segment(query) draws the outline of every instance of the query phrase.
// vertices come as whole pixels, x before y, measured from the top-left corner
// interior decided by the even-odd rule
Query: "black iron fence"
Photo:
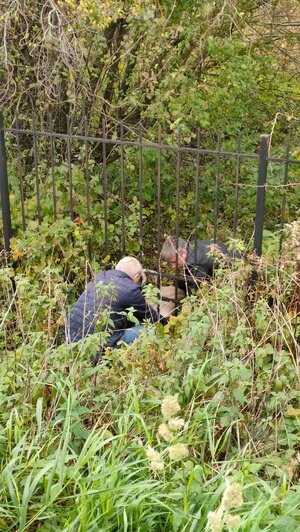
[[[238,134],[234,145],[219,135],[215,146],[203,147],[199,130],[186,142],[179,127],[176,142],[158,128],[156,139],[140,125],[137,131],[120,123],[109,129],[103,120],[102,130],[90,136],[86,120],[81,135],[72,131],[68,120],[66,133],[53,131],[50,120],[46,129],[38,128],[34,117],[29,128],[20,118],[9,127],[5,126],[1,115],[0,124],[0,174],[3,246],[9,252],[11,235],[21,235],[29,224],[51,223],[68,217],[79,226],[92,227],[88,251],[90,255],[119,257],[131,253],[142,259],[149,268],[156,267],[162,242],[166,233],[192,240],[206,238],[225,240],[232,238],[253,239],[253,246],[257,254],[262,255],[263,227],[281,230],[295,213],[295,205],[300,197],[300,159],[290,155],[289,143],[279,149],[276,155],[270,155],[268,135],[262,135],[254,154],[241,151],[242,139]]]

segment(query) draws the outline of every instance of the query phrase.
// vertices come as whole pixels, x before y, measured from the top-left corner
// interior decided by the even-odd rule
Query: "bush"
[[[20,241],[13,242],[13,254],[19,266],[14,270],[6,265],[1,270],[2,301],[1,332],[2,351],[0,400],[1,404],[0,451],[2,470],[0,475],[1,505],[1,528],[43,530],[65,529],[96,530],[163,530],[167,531],[231,529],[235,526],[243,530],[280,529],[284,526],[299,527],[299,383],[297,301],[295,297],[295,253],[298,248],[290,241],[282,263],[268,259],[259,263],[259,279],[249,294],[249,277],[252,267],[242,260],[231,268],[220,268],[212,285],[202,284],[198,292],[186,300],[179,316],[171,318],[167,326],[147,324],[143,335],[133,344],[124,349],[111,351],[99,366],[91,368],[89,360],[98,345],[98,333],[73,346],[59,345],[57,333],[70,291],[75,293],[84,282],[84,270],[78,254],[83,252],[85,240],[75,237],[76,228],[71,222],[63,227],[59,223],[54,227],[40,226],[39,233],[44,249],[28,229],[26,245]],[[229,488],[238,485],[240,496],[238,508],[226,501]],[[294,244],[298,228],[293,226]],[[68,238],[72,243],[69,248],[64,246]],[[166,402],[172,398],[167,415]]]

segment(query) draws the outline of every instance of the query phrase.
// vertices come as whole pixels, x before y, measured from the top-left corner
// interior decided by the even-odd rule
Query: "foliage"
[[[299,527],[299,329],[299,299],[295,298],[298,229],[294,224],[291,238],[287,241],[283,261],[278,264],[268,254],[259,265],[259,280],[249,293],[250,265],[241,260],[230,268],[221,265],[212,285],[202,284],[197,293],[186,300],[179,315],[171,318],[167,326],[147,324],[143,335],[131,346],[110,352],[99,366],[92,368],[88,360],[99,344],[99,332],[72,347],[59,345],[57,330],[64,315],[66,295],[76,285],[79,289],[83,278],[75,276],[71,284],[56,256],[66,237],[62,231],[52,249],[49,245],[47,266],[39,269],[42,254],[33,239],[14,270],[4,263],[1,272],[1,339],[3,346],[1,364],[0,484],[1,496],[1,528],[55,530],[149,530],[182,531],[203,530],[212,523],[212,514],[222,515],[224,530],[240,516],[239,530],[280,530],[288,525],[295,530]],[[238,515],[228,499],[228,485],[240,489]],[[79,272],[80,245],[68,259],[68,272]],[[165,441],[166,431],[160,426],[167,423],[173,440]],[[163,469],[152,466],[159,454],[164,465]]]
[[[40,110],[45,122],[47,109],[52,111],[57,128],[66,129],[66,115],[72,115],[76,124],[76,115],[86,115],[93,130],[101,127],[101,116],[107,117],[111,127],[120,117],[132,125],[144,117],[152,123],[158,119],[171,136],[177,125],[181,124],[183,137],[188,140],[197,126],[201,127],[209,136],[220,129],[227,134],[240,129],[253,135],[274,121],[286,131],[290,121],[297,117],[297,102],[299,98],[297,79],[299,60],[297,28],[298,3],[294,0],[259,2],[240,0],[234,2],[187,0],[175,6],[169,1],[136,0],[132,1],[107,0],[100,3],[96,0],[67,1],[47,0],[42,6],[27,0],[23,3],[2,0],[0,25],[1,39],[1,106],[15,108],[28,117],[35,108]]]
[[[157,141],[159,135],[166,146],[180,144],[193,148],[197,146],[197,127],[200,131],[200,147],[234,151],[240,141],[242,151],[252,154],[256,151],[259,132],[271,132],[271,155],[284,157],[285,135],[290,134],[290,152],[293,158],[299,158],[297,142],[298,127],[299,87],[297,80],[299,60],[297,25],[299,6],[294,0],[255,2],[251,0],[195,2],[185,0],[174,7],[173,2],[107,0],[103,2],[92,0],[72,1],[48,0],[43,3],[4,1],[0,21],[1,47],[0,79],[2,108],[6,108],[6,124],[10,126],[14,119],[25,129],[53,130],[63,133],[102,135],[104,125],[106,136],[113,141],[121,135],[119,121],[123,119],[125,140],[138,140],[138,124],[145,123],[141,133],[144,141]],[[147,234],[146,254],[152,254],[157,242],[157,225],[163,233],[174,232],[176,225],[176,180],[178,160],[175,153],[161,150],[161,219],[156,225],[158,190],[158,151],[142,148],[142,171],[139,163],[140,149],[131,147],[121,148],[111,143],[106,146],[106,166],[101,143],[35,137],[6,135],[13,226],[17,237],[22,226],[39,218],[47,223],[68,216],[84,228],[91,225],[90,256],[109,259],[126,250],[140,255]],[[190,238],[194,229],[200,238],[213,237],[217,165],[219,170],[218,237],[224,240],[232,236],[237,159],[202,154],[199,160],[199,201],[196,200],[196,156],[182,154],[180,169],[180,230],[183,237]],[[285,215],[288,223],[296,219],[299,209],[299,167],[289,166],[289,187],[282,188],[285,166],[271,163],[268,178],[266,225],[272,231],[279,228],[283,190],[288,192]],[[255,188],[257,177],[257,161],[249,159],[239,159],[240,175],[237,237],[248,241],[252,234],[255,211]],[[19,206],[24,195],[24,214]],[[162,134],[157,131],[157,122],[162,125]],[[200,214],[197,220],[196,206]]]
[[[7,147],[9,167],[10,201],[13,229],[20,246],[26,247],[29,237],[29,248],[36,232],[41,235],[49,229],[48,239],[55,238],[55,232],[61,233],[65,224],[66,235],[72,236],[72,240],[84,241],[90,257],[98,262],[100,256],[103,262],[119,259],[124,252],[153,258],[152,263],[146,264],[151,268],[156,267],[154,250],[164,234],[175,234],[179,216],[179,228],[182,238],[213,238],[216,220],[217,238],[224,241],[232,237],[250,240],[254,227],[256,205],[258,160],[251,158],[252,153],[240,159],[236,156],[218,156],[214,154],[200,154],[197,167],[197,155],[188,153],[177,154],[164,148],[159,151],[154,147],[125,147],[113,146],[109,153],[110,161],[105,167],[99,157],[98,144],[73,141],[71,155],[66,154],[66,142],[57,139],[49,152],[49,139],[42,139],[30,145],[16,157],[16,140],[7,134]],[[292,151],[293,163],[289,164],[288,185],[284,184],[286,173],[283,150],[272,148],[272,155],[281,156],[283,163],[269,163],[266,194],[265,226],[268,231],[277,232],[284,220],[286,224],[298,218],[300,200],[298,150]],[[236,150],[236,145],[227,138],[225,150]],[[132,132],[128,140],[137,141],[136,134]],[[239,184],[235,183],[239,168]],[[167,138],[161,139],[167,147]],[[38,217],[43,224],[39,229]],[[40,157],[36,165],[36,152]]]
[[[296,529],[300,527],[299,498],[299,394],[299,226],[294,222],[283,242],[283,257],[277,260],[284,168],[272,162],[268,178],[266,223],[263,260],[251,256],[231,266],[221,264],[211,285],[203,283],[166,326],[145,324],[144,334],[130,347],[108,352],[99,366],[90,366],[106,334],[100,331],[71,346],[63,344],[60,332],[67,309],[97,269],[119,258],[124,250],[146,258],[147,267],[156,267],[157,232],[174,232],[176,224],[176,179],[179,158],[172,151],[142,148],[142,168],[139,147],[106,146],[106,165],[98,142],[6,135],[13,225],[12,264],[3,256],[0,272],[0,530],[187,531],[234,529],[249,531]],[[258,2],[250,0],[194,2],[94,0],[49,0],[42,2],[0,0],[0,106],[7,109],[6,124],[17,118],[19,126],[101,136],[105,124],[106,134],[113,142],[120,136],[118,121],[123,119],[125,139],[158,141],[157,122],[162,125],[162,140],[168,147],[180,142],[192,148],[198,145],[196,129],[201,128],[201,146],[215,149],[220,128],[219,147],[235,151],[237,129],[242,132],[242,150],[253,154],[260,131],[271,132],[272,154],[284,156],[284,137],[290,133],[292,157],[299,158],[299,149],[294,144],[298,126],[299,89],[298,2],[293,0]],[[213,236],[217,163],[220,178],[218,236],[225,241],[232,235],[236,161],[204,154],[199,161],[199,197],[200,221],[196,219],[195,157],[182,154],[180,161],[180,232],[185,238],[202,237]],[[240,160],[239,219],[236,237],[251,238],[255,203],[256,161]],[[290,171],[285,220],[292,222],[299,213],[299,170],[295,165]],[[159,221],[157,179],[159,155],[162,183]],[[251,280],[253,267],[259,273],[255,285]],[[147,128],[136,131],[142,119]]]

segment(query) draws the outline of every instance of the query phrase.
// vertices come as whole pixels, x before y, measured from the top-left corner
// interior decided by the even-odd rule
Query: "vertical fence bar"
[[[178,248],[179,230],[180,223],[179,219],[180,199],[180,180],[181,158],[181,153],[180,149],[177,152],[176,176],[176,222],[175,231],[176,241],[176,245]],[[178,128],[178,147],[179,149],[181,145],[181,128]]]
[[[161,147],[160,149],[161,143],[162,133],[161,129],[161,125],[159,123],[158,130],[158,145],[159,145],[157,153],[157,272],[161,273],[160,272],[160,263],[161,241]],[[157,278],[157,287],[160,288],[160,274]]]
[[[238,132],[237,137],[237,154],[238,152],[236,163],[236,175],[234,193],[234,203],[233,224],[233,237],[236,238],[237,227],[237,223],[238,201],[239,190],[240,168],[240,160],[241,138],[241,134],[242,133]]]
[[[196,266],[197,262],[197,248],[198,234],[199,212],[199,186],[200,164],[200,154],[198,150],[196,157],[196,163],[195,186],[195,223],[194,250],[194,263]],[[200,131],[198,127],[197,129],[197,150],[201,149],[200,148]]]
[[[20,139],[19,132],[17,131],[16,135],[17,155],[17,160],[18,172],[20,188],[21,209],[22,223],[22,229],[24,232],[26,227],[25,216],[24,190],[23,169],[21,157]],[[18,118],[16,118],[16,129],[18,130],[19,129],[19,125]]]
[[[87,139],[88,131],[88,125],[87,118],[85,115],[84,120],[84,130],[85,138],[84,142],[85,152],[85,172],[86,188],[87,210],[87,220],[89,226],[91,221],[90,206],[90,181],[89,162],[88,143],[86,137]]]
[[[256,208],[255,229],[254,234],[254,250],[257,256],[261,256],[262,252],[263,228],[264,224],[265,206],[265,194],[267,175],[268,160],[268,156],[269,136],[265,134],[260,136],[259,162],[258,175],[257,187]]]
[[[70,118],[68,115],[67,120],[67,164],[68,170],[69,192],[69,208],[71,219],[74,220],[73,198],[72,170],[71,159],[71,129]]]
[[[143,262],[144,249],[143,244],[143,161],[142,156],[143,158],[142,148],[143,150],[142,143],[142,137],[143,131],[141,123],[139,126],[139,223],[140,245],[140,251],[141,261]]]
[[[85,137],[84,141],[85,161],[85,172],[86,190],[87,212],[87,222],[90,227],[91,220],[90,207],[90,182],[89,161],[88,144],[87,140],[88,132],[88,123],[87,118],[88,117],[84,116],[84,133]],[[91,260],[91,239],[89,239],[88,244],[88,255]]]
[[[108,193],[107,172],[106,149],[106,127],[105,120],[103,117],[102,122],[102,136],[103,140],[102,147],[102,163],[103,185],[103,191],[104,213],[104,238],[105,252],[108,256]]]
[[[10,240],[12,237],[11,212],[10,210],[9,191],[7,168],[6,152],[5,145],[5,140],[3,118],[3,114],[0,114],[0,190],[2,211],[3,229],[4,243],[5,249],[8,253],[10,250]]]
[[[36,128],[36,123],[35,114],[33,114],[32,122],[33,124],[33,140],[34,156],[35,176],[36,190],[37,208],[38,222],[41,223],[41,214],[40,193],[40,188],[39,169],[38,167],[39,163],[39,157],[37,141]]]
[[[124,143],[123,145],[124,137],[124,126],[123,122],[121,122],[120,127],[120,139],[121,143],[120,147],[121,153],[121,229],[122,233],[121,238],[121,246],[122,254],[124,257],[125,253],[125,183],[124,160]]]
[[[181,145],[181,129],[179,126],[178,131],[178,149],[177,153],[176,176],[176,226],[175,230],[176,242],[176,268],[175,291],[175,305],[177,309],[178,303],[178,277],[179,273],[178,260],[179,234],[180,220],[179,215],[180,217],[180,181],[181,159],[181,153],[180,149]]]
[[[217,155],[216,168],[215,187],[215,191],[214,212],[214,231],[213,238],[215,244],[217,237],[218,216],[219,212],[219,200],[220,178],[220,161],[221,139],[221,134],[219,131],[217,141]]]
[[[51,175],[52,184],[53,206],[53,211],[54,219],[56,222],[57,218],[57,206],[56,189],[55,168],[55,158],[54,156],[55,152],[54,139],[51,135],[50,140],[50,153]],[[50,112],[49,117],[49,129],[52,134],[53,131],[53,124],[52,115]]]
[[[285,221],[286,199],[286,187],[288,183],[289,159],[289,149],[290,151],[289,140],[286,145],[285,159],[284,170],[284,187],[282,195],[281,209],[280,230],[279,251],[279,255],[281,255],[283,240],[283,230]]]

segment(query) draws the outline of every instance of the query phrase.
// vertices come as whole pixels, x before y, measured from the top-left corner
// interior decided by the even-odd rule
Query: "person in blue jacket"
[[[104,347],[114,347],[119,341],[129,345],[140,335],[143,325],[134,325],[129,321],[126,310],[131,307],[135,317],[140,323],[149,318],[153,323],[159,321],[160,317],[155,309],[148,305],[142,293],[140,284],[143,277],[143,267],[135,257],[124,257],[118,263],[115,269],[99,272],[92,282],[88,283],[87,287],[70,310],[66,319],[64,334],[67,343],[75,342],[97,331],[97,322],[105,315],[107,324],[105,328],[110,334]]]

